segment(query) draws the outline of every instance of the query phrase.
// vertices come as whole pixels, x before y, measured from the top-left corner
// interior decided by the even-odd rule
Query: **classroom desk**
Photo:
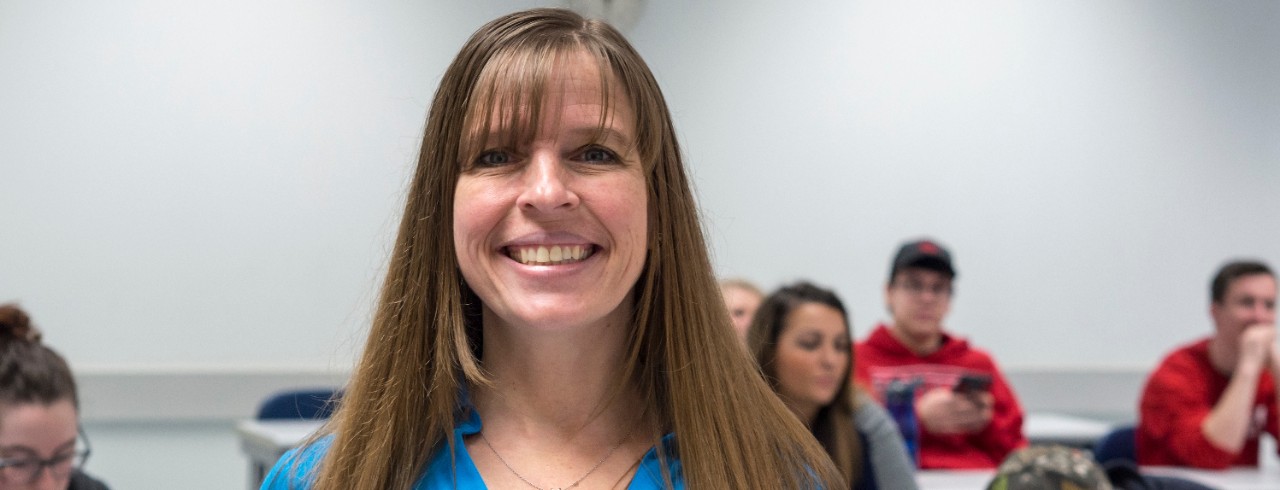
[[[1141,467],[1143,474],[1165,476],[1174,476],[1189,479],[1211,487],[1226,490],[1273,490],[1280,489],[1280,467],[1263,467],[1257,468],[1234,468],[1222,471],[1167,467]],[[917,482],[922,490],[980,490],[985,488],[994,475],[994,470],[926,470],[917,473]]]
[[[1031,444],[1059,444],[1074,447],[1092,449],[1093,443],[1108,433],[1114,426],[1113,424],[1087,418],[1051,413],[1030,413],[1025,416],[1023,430]]]
[[[236,430],[241,442],[241,448],[249,459],[249,489],[258,489],[266,475],[277,460],[285,453],[318,429],[325,422],[321,420],[245,420],[237,423]]]
[[[323,421],[264,420],[245,420],[238,423],[236,429],[241,441],[241,448],[250,460],[250,488],[255,490],[272,466],[281,455],[320,427]],[[1023,430],[1032,444],[1056,443],[1078,447],[1090,447],[1093,441],[1101,437],[1111,428],[1111,424],[1086,418],[1050,413],[1031,413],[1026,416]],[[930,481],[937,481],[941,488],[958,488],[944,485],[952,478],[958,478],[962,484],[971,485],[963,488],[981,488],[981,485],[972,486],[974,476],[958,471],[955,475],[943,474],[929,476]],[[990,479],[990,472],[985,472],[986,478]]]

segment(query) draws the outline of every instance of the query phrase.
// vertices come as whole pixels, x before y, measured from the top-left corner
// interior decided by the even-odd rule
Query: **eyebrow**
[[[625,145],[635,145],[635,138],[617,129],[612,125],[599,125],[591,124],[567,128],[561,131],[561,134],[573,137],[590,136],[592,140],[601,142],[612,141]],[[510,131],[493,130],[482,132],[480,141],[487,142],[502,141],[511,137]]]
[[[600,143],[605,143],[620,146],[624,150],[629,152],[637,147],[637,143],[635,138],[620,131],[611,126],[603,126],[603,127],[581,128],[572,128],[564,132],[571,136],[577,136],[584,134],[592,136],[592,141]]]

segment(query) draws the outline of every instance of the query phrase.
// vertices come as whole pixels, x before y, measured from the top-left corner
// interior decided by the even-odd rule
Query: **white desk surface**
[[[1140,467],[1143,474],[1162,476],[1174,476],[1189,479],[1212,487],[1227,490],[1273,490],[1280,489],[1280,469],[1273,467],[1249,468],[1234,468],[1221,471],[1166,467]],[[926,470],[917,473],[917,482],[922,490],[980,490],[985,488],[994,475],[994,470]]]
[[[245,452],[256,459],[264,460],[269,457],[272,462],[289,449],[295,446],[323,425],[324,420],[243,420],[238,423],[236,429]]]
[[[240,438],[242,451],[249,457],[249,475],[248,490],[257,489],[269,471],[283,454],[301,442],[323,425],[324,421],[320,420],[245,420],[237,423],[236,430]]]
[[[1107,434],[1114,426],[1114,424],[1086,418],[1052,413],[1028,413],[1024,419],[1023,432],[1032,444],[1057,443],[1075,446],[1091,446],[1093,442]]]

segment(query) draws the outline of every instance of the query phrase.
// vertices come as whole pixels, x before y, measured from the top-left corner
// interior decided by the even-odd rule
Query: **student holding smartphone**
[[[888,386],[914,386],[914,409],[919,429],[919,467],[924,468],[994,468],[1012,451],[1028,444],[1022,432],[1023,413],[1015,395],[990,355],[971,346],[967,341],[944,330],[942,324],[950,306],[955,275],[950,253],[934,241],[921,240],[905,243],[894,258],[885,292],[886,303],[893,318],[892,323],[879,325],[862,341],[855,346],[855,379],[883,403]]]

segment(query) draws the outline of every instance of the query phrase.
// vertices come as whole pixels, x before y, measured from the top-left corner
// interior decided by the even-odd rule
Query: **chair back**
[[[1136,431],[1134,425],[1125,425],[1113,429],[1095,443],[1093,450],[1095,460],[1104,464],[1113,460],[1120,459],[1137,462],[1136,449]]]
[[[259,408],[257,418],[263,420],[306,419],[320,420],[329,418],[340,400],[343,393],[338,389],[322,389],[294,390],[279,392],[269,397]]]

